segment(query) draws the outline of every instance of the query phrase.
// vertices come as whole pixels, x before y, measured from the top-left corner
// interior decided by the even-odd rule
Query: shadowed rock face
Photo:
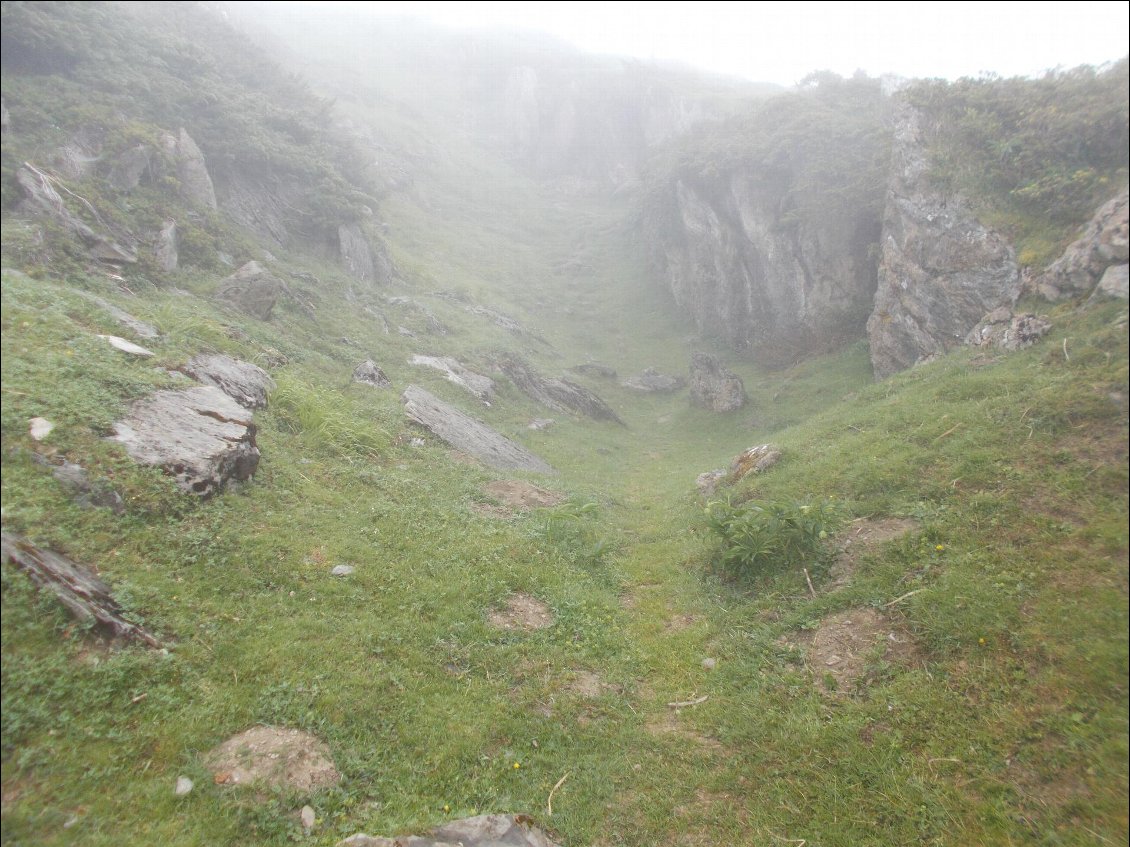
[[[549,408],[562,413],[578,413],[596,420],[605,420],[623,424],[622,420],[601,398],[582,386],[569,380],[545,377],[537,373],[524,360],[512,355],[496,357],[495,364],[517,387],[533,399]]]
[[[873,311],[867,325],[872,362],[876,377],[880,379],[959,346],[982,317],[997,308],[1014,304],[1019,292],[1019,273],[1012,248],[1003,237],[981,224],[957,195],[945,194],[928,184],[927,136],[919,113],[907,107],[899,117],[894,138],[891,179],[886,201],[877,288]]]
[[[231,481],[245,481],[255,473],[260,455],[254,439],[255,427],[251,420],[251,413],[214,386],[201,386],[187,389],[160,391],[134,404],[126,418],[115,425],[115,433],[109,440],[120,442],[130,457],[139,463],[159,467],[174,477],[182,490],[205,497],[220,491]]]
[[[1130,212],[1130,194],[1124,191],[1099,208],[1078,239],[1067,248],[1062,256],[1034,281],[1032,286],[1036,292],[1048,299],[1055,301],[1089,292],[1114,268],[1109,282],[1104,282],[1104,293],[1125,299],[1126,295],[1117,293],[1125,288],[1117,280],[1125,278],[1127,261],[1130,256]]]
[[[410,384],[401,397],[409,419],[423,426],[452,446],[479,459],[489,466],[499,469],[527,470],[542,473],[554,473],[553,468],[532,452],[502,435],[485,424],[469,416],[418,386]]]

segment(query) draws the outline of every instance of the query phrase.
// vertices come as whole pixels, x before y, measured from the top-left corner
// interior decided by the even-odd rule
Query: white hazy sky
[[[318,3],[319,9],[335,6],[381,14],[418,16],[455,27],[498,27],[546,31],[586,51],[677,61],[715,72],[791,86],[811,71],[827,69],[848,76],[860,68],[872,76],[890,72],[905,77],[959,77],[994,72],[1004,76],[1037,74],[1049,68],[1111,62],[1129,53],[1130,2],[1107,2],[702,2],[422,2]]]

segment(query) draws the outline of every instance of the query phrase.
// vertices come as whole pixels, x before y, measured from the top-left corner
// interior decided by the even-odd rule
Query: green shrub
[[[825,557],[824,540],[837,522],[836,509],[828,499],[818,503],[802,502],[764,502],[750,501],[736,505],[728,500],[711,501],[705,509],[708,526],[721,540],[720,561],[724,568],[737,577],[749,577],[769,568],[801,567]]]

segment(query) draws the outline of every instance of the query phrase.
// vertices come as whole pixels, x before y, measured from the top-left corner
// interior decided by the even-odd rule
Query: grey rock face
[[[972,346],[1013,351],[1032,345],[1046,334],[1053,327],[1046,319],[1031,313],[1014,315],[1009,307],[1002,307],[985,316],[969,334],[965,341]]]
[[[166,219],[158,233],[154,248],[154,257],[159,268],[167,273],[176,269],[179,263],[178,246],[178,233],[175,221]]]
[[[495,814],[478,816],[451,822],[435,829],[427,836],[400,836],[393,838],[376,837],[360,833],[338,842],[336,847],[560,847],[543,832],[532,825],[528,816]]]
[[[214,386],[200,386],[187,389],[160,391],[134,404],[126,418],[115,425],[115,433],[109,440],[120,442],[130,457],[139,463],[159,467],[174,477],[182,490],[205,497],[223,489],[231,480],[244,481],[254,474],[260,454],[255,442],[255,427],[251,420],[251,413]]]
[[[456,359],[449,357],[436,357],[420,355],[415,355],[409,360],[410,364],[431,368],[442,372],[447,380],[463,388],[483,402],[488,405],[493,402],[495,386],[493,380],[485,375],[479,374],[467,368]]]
[[[339,226],[338,231],[340,258],[347,271],[359,280],[386,286],[396,275],[395,268],[384,244],[378,239],[368,237],[360,225],[355,223]]]
[[[702,496],[708,497],[714,494],[719,486],[725,479],[728,471],[721,469],[700,473],[696,479],[696,488]]]
[[[379,366],[378,366],[371,360],[366,360],[358,365],[353,372],[353,381],[358,382],[379,388],[387,388],[391,386],[391,381]]]
[[[601,398],[579,384],[564,379],[543,377],[531,368],[527,363],[513,354],[496,357],[495,364],[516,386],[531,398],[553,410],[564,413],[575,412],[597,420],[612,421],[623,425],[623,421]]]
[[[679,377],[663,374],[654,368],[648,367],[640,373],[621,382],[622,387],[646,393],[665,393],[677,391],[685,385],[684,380]]]
[[[216,294],[217,299],[227,302],[244,312],[261,320],[268,320],[280,295],[286,288],[285,283],[267,271],[258,262],[252,261],[247,263],[221,282]]]
[[[1124,191],[1097,210],[1080,237],[1067,248],[1062,256],[1049,266],[1046,271],[1034,280],[1032,286],[1036,292],[1048,299],[1054,301],[1085,294],[1093,289],[1111,265],[1125,265],[1130,257],[1130,242],[1128,216],[1130,195]]]
[[[409,419],[423,426],[452,446],[479,459],[489,466],[499,469],[528,470],[543,473],[554,473],[553,468],[526,448],[512,441],[486,425],[437,398],[418,386],[410,384],[401,397]]]
[[[138,144],[123,151],[115,158],[112,166],[106,178],[110,185],[119,192],[128,193],[136,189],[150,169],[152,158],[155,152],[153,148],[146,144]]]
[[[705,353],[697,352],[692,355],[690,370],[690,393],[693,404],[718,412],[728,412],[741,408],[747,399],[742,380],[735,374],[722,366],[716,357]]]
[[[139,319],[100,297],[83,292],[78,292],[84,297],[97,305],[107,312],[120,324],[131,331],[136,337],[146,340],[155,340],[160,338],[160,332],[150,324]]]
[[[267,408],[268,394],[277,386],[267,372],[255,365],[220,354],[202,354],[192,358],[180,370],[203,384],[217,387],[242,406],[249,409]]]
[[[1104,272],[1099,282],[1096,292],[1110,298],[1126,300],[1130,297],[1130,267],[1126,264],[1109,266]]]
[[[928,138],[920,114],[908,107],[897,122],[892,158],[892,172],[883,219],[883,234],[874,309],[867,324],[872,364],[877,378],[882,378],[945,352],[962,343],[981,317],[1001,306],[1011,306],[1019,294],[1019,274],[1013,251],[1006,239],[981,224],[958,196],[944,194],[929,184],[927,173]]]
[[[185,129],[181,128],[176,139],[177,176],[180,184],[180,193],[183,199],[192,206],[214,210],[218,207],[213,183],[208,171],[205,159],[199,148]]]

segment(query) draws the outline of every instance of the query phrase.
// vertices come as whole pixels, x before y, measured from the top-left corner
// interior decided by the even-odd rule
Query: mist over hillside
[[[102,844],[548,845],[1118,843],[1127,839],[1127,300],[1130,62],[1058,70],[1039,77],[896,81],[816,70],[790,90],[639,59],[587,54],[551,37],[523,31],[463,30],[311,3],[2,3],[2,34],[3,843]]]

